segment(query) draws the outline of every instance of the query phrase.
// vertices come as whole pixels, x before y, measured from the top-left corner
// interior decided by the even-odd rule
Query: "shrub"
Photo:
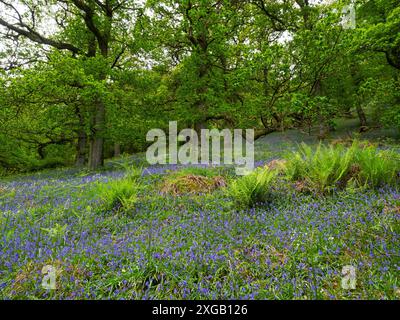
[[[47,169],[52,169],[56,168],[63,167],[66,165],[66,160],[61,157],[50,157],[40,160],[36,160],[31,166],[29,170],[30,171],[37,171]]]
[[[271,193],[271,188],[272,184],[275,180],[278,173],[276,170],[270,170],[267,168],[259,168],[250,174],[242,177],[234,181],[230,186],[228,190],[228,193],[234,200],[239,207],[253,207],[258,203],[262,203],[268,200]]]
[[[386,185],[395,185],[399,182],[400,162],[399,155],[393,151],[386,150],[384,151],[379,151],[374,147],[369,147],[355,152],[355,162],[361,168],[357,178],[359,186],[367,186],[373,188],[377,188]]]
[[[301,145],[299,151],[293,153],[288,157],[288,161],[286,165],[286,175],[288,179],[302,185],[303,190],[313,191],[321,193],[328,193],[337,188],[342,189],[349,187],[349,186],[362,187],[368,186],[374,188],[387,184],[392,185],[398,183],[399,162],[394,152],[384,151],[380,151],[373,145],[360,144],[358,141],[354,141],[352,145],[348,148],[340,144],[327,146],[320,144],[315,150],[311,147],[304,144]]]
[[[137,202],[138,198],[138,194],[142,187],[139,179],[141,175],[141,170],[136,169],[132,169],[128,171],[124,178],[110,181],[109,182],[100,184],[98,192],[99,192],[101,204],[100,209],[103,211],[109,211],[114,212],[122,210],[129,210],[134,208]]]
[[[286,174],[289,180],[297,182],[301,181],[309,190],[313,190],[317,192],[328,192],[335,188],[348,171],[353,158],[351,149],[346,150],[342,145],[330,146],[319,144],[315,150],[311,147],[305,144],[302,144],[298,152],[294,152],[288,159],[286,166]]]

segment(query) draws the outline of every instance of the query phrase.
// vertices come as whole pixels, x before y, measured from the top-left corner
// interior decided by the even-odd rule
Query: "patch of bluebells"
[[[324,199],[277,188],[278,195],[272,203],[260,205],[252,209],[237,211],[222,191],[208,196],[176,197],[159,195],[155,182],[161,174],[182,168],[182,166],[153,166],[144,171],[142,179],[147,187],[140,196],[140,201],[134,210],[117,213],[97,212],[98,199],[89,196],[91,185],[123,177],[124,171],[110,171],[90,175],[68,174],[41,177],[31,176],[0,184],[11,195],[0,198],[1,221],[0,248],[0,296],[5,299],[34,297],[46,299],[337,299],[343,298],[362,299],[398,299],[400,256],[399,211],[386,209],[399,205],[400,194],[396,189],[383,188],[375,192],[340,194]],[[41,287],[42,275],[41,270],[44,265],[54,265],[57,269],[57,290],[47,291]],[[350,264],[357,269],[357,290],[341,289],[342,267]]]

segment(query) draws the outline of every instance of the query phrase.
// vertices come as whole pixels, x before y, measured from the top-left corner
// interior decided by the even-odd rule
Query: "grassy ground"
[[[373,191],[342,191],[326,197],[299,193],[284,183],[276,185],[274,200],[251,209],[237,209],[223,190],[219,189],[210,194],[174,196],[161,193],[163,180],[173,172],[183,169],[179,166],[158,166],[146,168],[140,180],[143,187],[134,208],[118,212],[101,210],[98,188],[103,184],[122,177],[124,173],[114,162],[110,162],[107,170],[95,174],[73,169],[53,170],[34,174],[9,177],[0,182],[0,297],[4,299],[26,298],[35,299],[193,299],[229,299],[233,298],[278,299],[400,299],[400,191],[389,187]],[[315,145],[316,138],[294,131],[266,136],[256,142],[256,160],[259,165],[281,156],[302,141]],[[42,269],[46,264],[57,267],[57,289],[48,291],[41,287]],[[342,289],[342,268],[348,265],[355,266],[357,281],[356,290]],[[204,168],[210,176],[221,176],[229,183],[234,177],[232,169]],[[344,136],[356,124],[351,120],[343,120],[339,125],[335,138]],[[121,161],[144,165],[143,154]],[[369,132],[365,138],[374,139],[373,132]]]

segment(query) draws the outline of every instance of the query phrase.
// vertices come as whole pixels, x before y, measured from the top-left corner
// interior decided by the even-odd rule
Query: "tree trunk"
[[[41,160],[43,160],[45,158],[44,149],[47,145],[48,144],[43,143],[45,144],[39,144],[38,149],[38,153]]]
[[[360,127],[359,131],[362,132],[366,130],[367,126],[367,120],[366,115],[362,107],[363,99],[362,95],[357,95],[355,100],[356,110],[358,117],[360,121]],[[355,86],[358,87],[361,85],[361,81],[359,77],[357,77],[357,75],[360,71],[359,70],[359,66],[355,63],[350,66],[350,69],[354,87]]]
[[[90,144],[89,165],[89,169],[91,170],[95,170],[102,166],[103,166],[104,162],[103,157],[103,145],[104,139],[99,137],[97,137],[90,140]]]
[[[318,139],[321,140],[325,140],[327,138],[329,130],[327,124],[326,126],[326,121],[323,116],[322,118],[321,116],[320,120],[319,129]]]
[[[118,143],[114,143],[114,157],[120,157],[121,153],[121,145]]]
[[[104,165],[104,142],[105,124],[106,110],[105,105],[101,98],[102,97],[97,97],[95,103],[94,118],[92,130],[92,136],[90,141],[89,164],[89,170],[95,170]],[[99,46],[103,57],[106,58],[108,57],[108,42],[99,42]],[[100,74],[99,80],[105,80],[107,76],[106,73]]]
[[[389,65],[397,69],[398,70],[400,70],[400,47],[396,47],[398,48],[392,48],[394,49],[385,52],[387,61]]]
[[[276,130],[272,128],[265,128],[261,129],[255,130],[254,139],[255,141],[262,137],[272,133],[275,132],[276,132]],[[243,138],[245,138],[244,136]]]
[[[79,127],[77,131],[78,137],[76,148],[75,166],[80,167],[85,165],[86,163],[86,159],[87,149],[86,151],[87,143],[87,136],[85,130],[85,120],[80,108],[77,104],[75,107],[75,113],[77,117],[79,120]]]
[[[319,105],[318,107],[319,111],[319,120],[318,118],[319,124],[319,130],[318,139],[321,140],[325,140],[327,137],[329,132],[329,128],[327,124],[327,119],[322,110],[323,106]],[[314,96],[321,96],[323,91],[322,86],[321,80],[319,79],[315,82],[314,89],[314,93],[313,91]]]
[[[367,128],[367,119],[364,111],[359,103],[358,102],[356,108],[357,112],[360,122],[360,132],[362,132],[366,130]]]
[[[99,99],[96,104],[93,129],[92,128],[93,134],[90,141],[89,165],[89,169],[95,170],[104,165],[103,149],[104,143],[105,116],[105,108],[104,103]]]
[[[77,145],[76,151],[76,155],[75,166],[80,167],[84,166],[86,163],[86,144],[87,140],[85,131],[83,130],[82,130],[79,132]]]
[[[207,124],[205,120],[200,120],[194,124],[194,129],[200,138],[201,134],[201,130],[203,129],[207,129]]]
[[[208,89],[208,84],[204,83],[204,79],[209,72],[210,66],[208,62],[206,48],[202,48],[204,49],[200,53],[200,64],[198,67],[198,81],[203,85],[195,91],[199,97],[195,104],[195,112],[200,114],[200,118],[195,122],[194,126],[194,130],[198,133],[199,137],[201,136],[201,130],[207,128],[207,119],[206,121],[208,109],[205,97],[205,95]]]

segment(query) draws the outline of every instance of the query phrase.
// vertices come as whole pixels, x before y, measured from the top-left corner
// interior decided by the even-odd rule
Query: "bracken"
[[[185,194],[200,194],[209,193],[219,188],[226,187],[226,182],[224,178],[220,176],[212,177],[213,178],[197,175],[187,175],[185,176],[177,177],[171,180],[166,180],[163,185],[161,191],[164,194],[170,194],[174,196],[177,196]]]

